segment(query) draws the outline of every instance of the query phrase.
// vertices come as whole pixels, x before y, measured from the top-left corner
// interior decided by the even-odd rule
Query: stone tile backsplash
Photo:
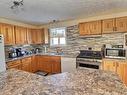
[[[67,45],[63,47],[61,47],[66,54],[66,52],[73,53],[78,53],[80,49],[81,50],[84,50],[89,48],[87,47],[92,47],[94,51],[95,50],[100,50],[103,45],[104,44],[119,45],[123,45],[124,43],[124,33],[120,33],[106,34],[101,35],[103,36],[94,37],[88,38],[90,37],[83,37],[79,36],[79,32],[78,25],[73,26],[67,27],[66,37]],[[51,51],[55,51],[55,48],[51,47],[50,46]]]

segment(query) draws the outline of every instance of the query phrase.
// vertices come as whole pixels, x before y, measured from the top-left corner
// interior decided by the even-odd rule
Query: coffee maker
[[[17,57],[20,57],[25,55],[25,51],[22,50],[22,48],[18,48],[16,49]]]

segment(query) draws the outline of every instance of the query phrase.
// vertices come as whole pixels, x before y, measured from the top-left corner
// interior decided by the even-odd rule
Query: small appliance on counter
[[[122,59],[126,59],[126,50],[123,45],[106,45],[105,52],[105,58],[113,58]]]
[[[16,48],[17,57],[20,57],[26,55],[26,53],[23,49],[22,51],[22,48]]]
[[[17,53],[15,48],[13,48],[9,50],[9,58],[16,58],[17,57]]]
[[[43,51],[39,48],[34,48],[36,49],[32,49],[31,52],[31,53],[36,54],[41,52]]]

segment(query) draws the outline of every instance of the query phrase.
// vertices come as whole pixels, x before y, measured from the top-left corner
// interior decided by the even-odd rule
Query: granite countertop
[[[123,83],[120,80],[116,74],[99,70],[85,69],[77,69],[76,71],[69,73],[68,72],[54,75],[52,75],[45,77],[38,75],[14,69],[3,72],[3,73],[0,74],[0,95],[127,95],[127,89]]]
[[[42,55],[55,56],[68,57],[72,58],[76,58],[78,54],[64,54],[50,53],[36,53],[38,54],[34,54],[26,55],[21,57],[13,58],[7,58],[6,61],[7,62],[13,61],[21,59],[28,57],[34,56],[37,55]]]

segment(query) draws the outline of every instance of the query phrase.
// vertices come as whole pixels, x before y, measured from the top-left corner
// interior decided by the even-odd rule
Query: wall
[[[120,45],[123,45],[124,43],[124,33],[108,34],[104,34],[101,36],[94,38],[90,38],[80,37],[79,34],[78,25],[74,25],[74,26],[67,27],[67,34],[66,32],[67,36],[67,45],[63,47],[62,46],[63,52],[67,53],[76,54],[74,53],[79,53],[79,50],[84,50],[89,48],[87,47],[91,47],[95,50],[101,50],[101,48],[103,45],[104,44]],[[50,47],[50,51],[53,52],[57,49],[53,47]]]

